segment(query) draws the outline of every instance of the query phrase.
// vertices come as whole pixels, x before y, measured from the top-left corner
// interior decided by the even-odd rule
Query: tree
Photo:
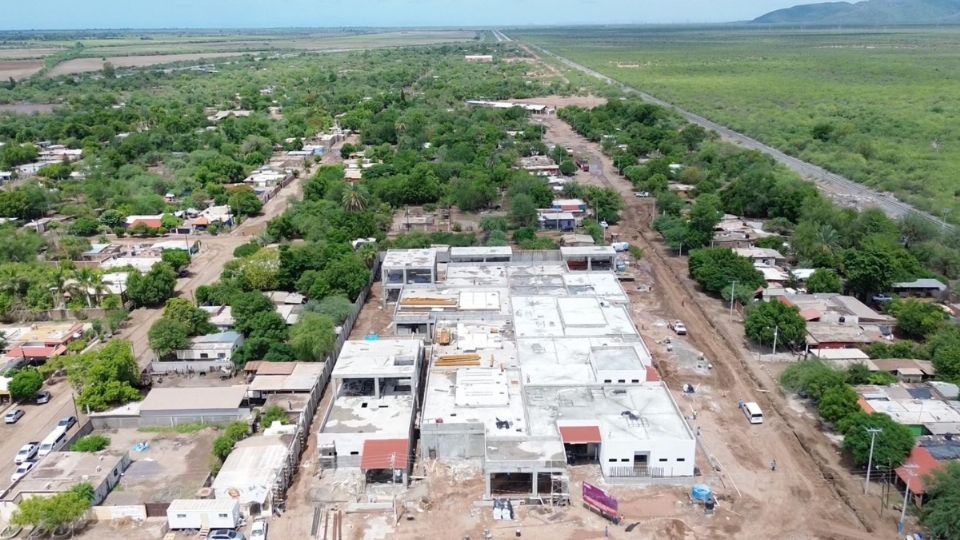
[[[177,298],[167,300],[163,314],[163,318],[172,320],[183,324],[189,336],[194,336],[206,334],[214,332],[217,328],[208,322],[209,313],[193,305],[189,300]]]
[[[286,340],[288,336],[288,331],[286,323],[279,314],[272,310],[256,313],[251,317],[246,319],[241,323],[236,323],[236,329],[248,337],[265,339],[271,341],[277,341],[281,342]]]
[[[808,279],[806,285],[807,292],[811,294],[822,293],[840,293],[843,289],[843,284],[842,280],[834,270],[830,269],[820,268],[815,271]]]
[[[151,327],[148,333],[148,338],[151,349],[161,358],[169,355],[178,350],[186,349],[190,346],[189,332],[188,327],[181,321],[165,317],[160,317]]]
[[[71,446],[70,450],[76,452],[98,452],[105,449],[110,445],[111,439],[108,437],[100,435],[89,435],[79,439]]]
[[[698,197],[690,212],[687,224],[687,233],[684,243],[690,249],[695,249],[708,245],[713,237],[714,229],[719,222],[723,214],[721,210],[722,203],[716,194],[706,194]]]
[[[307,312],[311,312],[330,317],[336,325],[340,325],[353,313],[354,307],[353,303],[347,298],[343,296],[328,296],[319,301],[311,300],[306,304],[305,309]]]
[[[110,62],[105,62],[102,67],[102,74],[105,79],[114,79],[116,76],[116,70],[114,65]]]
[[[937,372],[938,378],[953,382],[960,381],[960,329],[951,326],[943,329],[931,336],[927,341],[927,351]]]
[[[861,410],[858,401],[858,394],[849,385],[843,384],[832,386],[825,390],[818,404],[818,411],[821,417],[830,422],[835,423],[852,414],[856,413]]]
[[[172,268],[177,275],[188,266],[189,266],[191,258],[188,251],[179,249],[165,249],[161,255],[161,260]]]
[[[100,225],[100,221],[91,217],[79,217],[70,227],[70,233],[79,236],[87,237],[92,236],[98,233]]]
[[[235,321],[235,325],[243,325],[256,314],[262,312],[274,312],[276,308],[270,300],[260,292],[248,292],[237,294],[233,297],[233,302],[230,304],[232,308],[231,313]]]
[[[960,462],[952,461],[934,471],[924,481],[927,501],[921,509],[920,522],[929,531],[931,538],[935,538],[947,540],[960,540],[960,514],[957,510],[960,506]]]
[[[948,314],[937,304],[922,301],[914,299],[896,300],[889,305],[888,312],[897,318],[896,331],[905,338],[923,340],[941,328],[949,318]]]
[[[256,253],[261,249],[261,245],[255,240],[242,245],[234,249],[233,256],[238,259],[248,257]]]
[[[291,330],[290,335],[290,342],[299,359],[306,361],[322,361],[327,355],[333,351],[336,337],[333,320],[329,316],[307,312]]]
[[[115,405],[141,399],[140,393],[133,386],[140,384],[140,370],[135,359],[130,342],[125,340],[112,340],[103,347],[75,357],[71,357],[66,367],[69,379],[78,393],[76,401],[77,405],[95,411],[101,411]]]
[[[275,421],[279,421],[282,424],[289,424],[290,420],[283,408],[277,405],[273,405],[264,410],[260,418],[260,425],[266,427],[270,427]]]
[[[765,284],[763,276],[753,265],[749,259],[739,256],[730,249],[726,248],[705,248],[691,252],[688,262],[690,274],[706,292],[717,294],[730,285],[733,281],[737,281],[737,288],[743,287],[748,290],[755,290]]]
[[[322,271],[307,271],[297,283],[297,288],[311,298],[322,298],[332,295],[341,295],[354,300],[367,284],[370,277],[370,271],[363,262],[353,253],[329,263]]]
[[[22,500],[11,519],[11,523],[24,527],[31,527],[50,533],[62,532],[65,527],[76,522],[85,515],[93,502],[86,495],[86,490],[77,489],[64,492],[48,497],[32,497]]]
[[[894,253],[874,242],[857,249],[851,249],[846,251],[843,258],[844,273],[847,278],[847,288],[862,299],[867,298],[873,294],[887,291],[894,280],[897,264]]]
[[[777,333],[777,342],[786,346],[798,346],[804,342],[806,335],[806,321],[800,316],[797,308],[775,300],[773,301],[765,302],[749,310],[745,323],[745,333],[753,342],[772,345],[774,340],[774,333]]]
[[[850,453],[858,467],[866,465],[868,461],[871,441],[871,434],[866,428],[880,428],[882,432],[877,433],[873,455],[873,462],[879,464],[888,464],[895,467],[903,463],[915,444],[915,437],[910,428],[896,422],[888,415],[881,413],[867,414],[863,412],[857,412],[846,417],[837,424],[844,436],[843,448]]]
[[[242,216],[254,216],[259,214],[262,208],[263,204],[254,192],[250,190],[237,190],[228,197],[228,204],[235,215]]]
[[[280,255],[276,249],[262,249],[239,262],[239,273],[244,282],[252,289],[261,290],[272,290],[277,288],[280,270]]]
[[[351,212],[358,212],[366,209],[369,201],[369,195],[364,187],[358,184],[348,184],[343,192],[342,203],[344,208]]]
[[[567,176],[571,176],[576,172],[577,168],[576,164],[571,160],[562,160],[559,164],[559,168],[562,175]]]
[[[135,271],[130,272],[127,284],[127,295],[134,304],[139,307],[155,307],[160,305],[173,295],[176,284],[176,272],[167,264],[162,262],[156,264],[147,274],[143,275]]]
[[[8,389],[13,399],[18,401],[31,400],[42,387],[43,383],[43,377],[36,368],[26,368],[18,371],[13,376],[11,381],[9,382]]]
[[[518,194],[511,199],[510,204],[509,216],[512,223],[518,228],[527,227],[536,227],[538,223],[537,220],[537,207],[534,202],[533,198],[525,194]]]

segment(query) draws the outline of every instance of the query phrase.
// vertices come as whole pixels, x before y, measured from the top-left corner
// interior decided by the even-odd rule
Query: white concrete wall
[[[596,376],[599,382],[606,384],[638,384],[646,381],[647,375],[646,369],[639,370],[605,370],[597,369]],[[625,381],[621,383],[620,381]]]
[[[600,449],[600,464],[604,475],[610,475],[612,467],[633,467],[634,452],[649,452],[649,458],[647,464],[648,469],[661,468],[665,476],[692,476],[694,472],[696,443],[692,438],[688,440],[660,438],[655,440],[638,440],[610,441],[604,440]],[[616,462],[609,461],[616,458]]]

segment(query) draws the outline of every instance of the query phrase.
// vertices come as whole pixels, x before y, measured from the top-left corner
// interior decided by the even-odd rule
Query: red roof
[[[656,368],[652,366],[648,366],[646,369],[647,375],[646,380],[651,382],[660,381],[661,379],[659,374]]]
[[[905,483],[909,480],[909,485],[911,492],[920,495],[925,493],[924,477],[942,467],[941,463],[934,458],[926,448],[922,447],[914,447],[904,465],[916,465],[917,467],[912,470],[912,476],[904,466],[898,467],[895,472],[900,479]]]
[[[602,442],[599,428],[596,426],[561,426],[559,429],[562,439],[565,444],[584,444],[593,443],[598,444]]]
[[[409,439],[375,439],[364,441],[360,466],[363,471],[389,469],[407,469],[409,458]]]
[[[875,412],[872,406],[870,406],[866,399],[861,396],[858,399],[858,404],[865,413],[870,414]]]
[[[7,357],[12,359],[27,358],[44,358],[48,359],[60,355],[65,349],[61,346],[31,346],[27,346],[15,347],[6,354]]]
[[[143,225],[149,228],[157,229],[162,227],[162,223],[161,219],[139,219],[131,223],[129,227],[134,227],[138,225]]]
[[[813,321],[818,319],[821,317],[821,313],[815,309],[804,309],[799,312],[799,314],[804,320],[809,321]]]

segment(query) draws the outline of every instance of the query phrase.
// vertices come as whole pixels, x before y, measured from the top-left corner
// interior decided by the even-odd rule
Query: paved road
[[[52,431],[60,419],[66,416],[78,416],[82,420],[69,431],[70,436],[82,425],[84,416],[75,409],[72,397],[72,390],[67,380],[61,380],[53,384],[45,384],[44,388],[52,393],[51,402],[43,405],[30,404],[16,405],[0,410],[1,414],[14,408],[22,408],[26,414],[17,424],[9,425],[0,423],[0,486],[4,491],[10,484],[10,477],[15,469],[14,458],[19,449],[28,442],[41,440]]]
[[[803,161],[749,137],[634,88],[536,45],[525,44],[543,54],[552,56],[565,65],[612,85],[618,86],[626,92],[635,94],[645,101],[672,110],[690,122],[718,133],[724,139],[746,148],[759,151],[773,158],[791,170],[816,183],[821,190],[843,204],[851,204],[859,208],[877,207],[894,219],[910,214],[914,214],[947,230],[953,232],[956,228],[938,218],[917,209],[892,197],[875,191],[816,165]]]

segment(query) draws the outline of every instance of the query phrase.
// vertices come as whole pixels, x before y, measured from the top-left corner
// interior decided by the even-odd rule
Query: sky
[[[815,0],[383,0],[46,0],[40,1],[0,0],[0,26],[1,30],[112,28],[206,28],[416,26],[512,26],[566,24],[636,24],[729,22],[752,19],[769,11]]]

